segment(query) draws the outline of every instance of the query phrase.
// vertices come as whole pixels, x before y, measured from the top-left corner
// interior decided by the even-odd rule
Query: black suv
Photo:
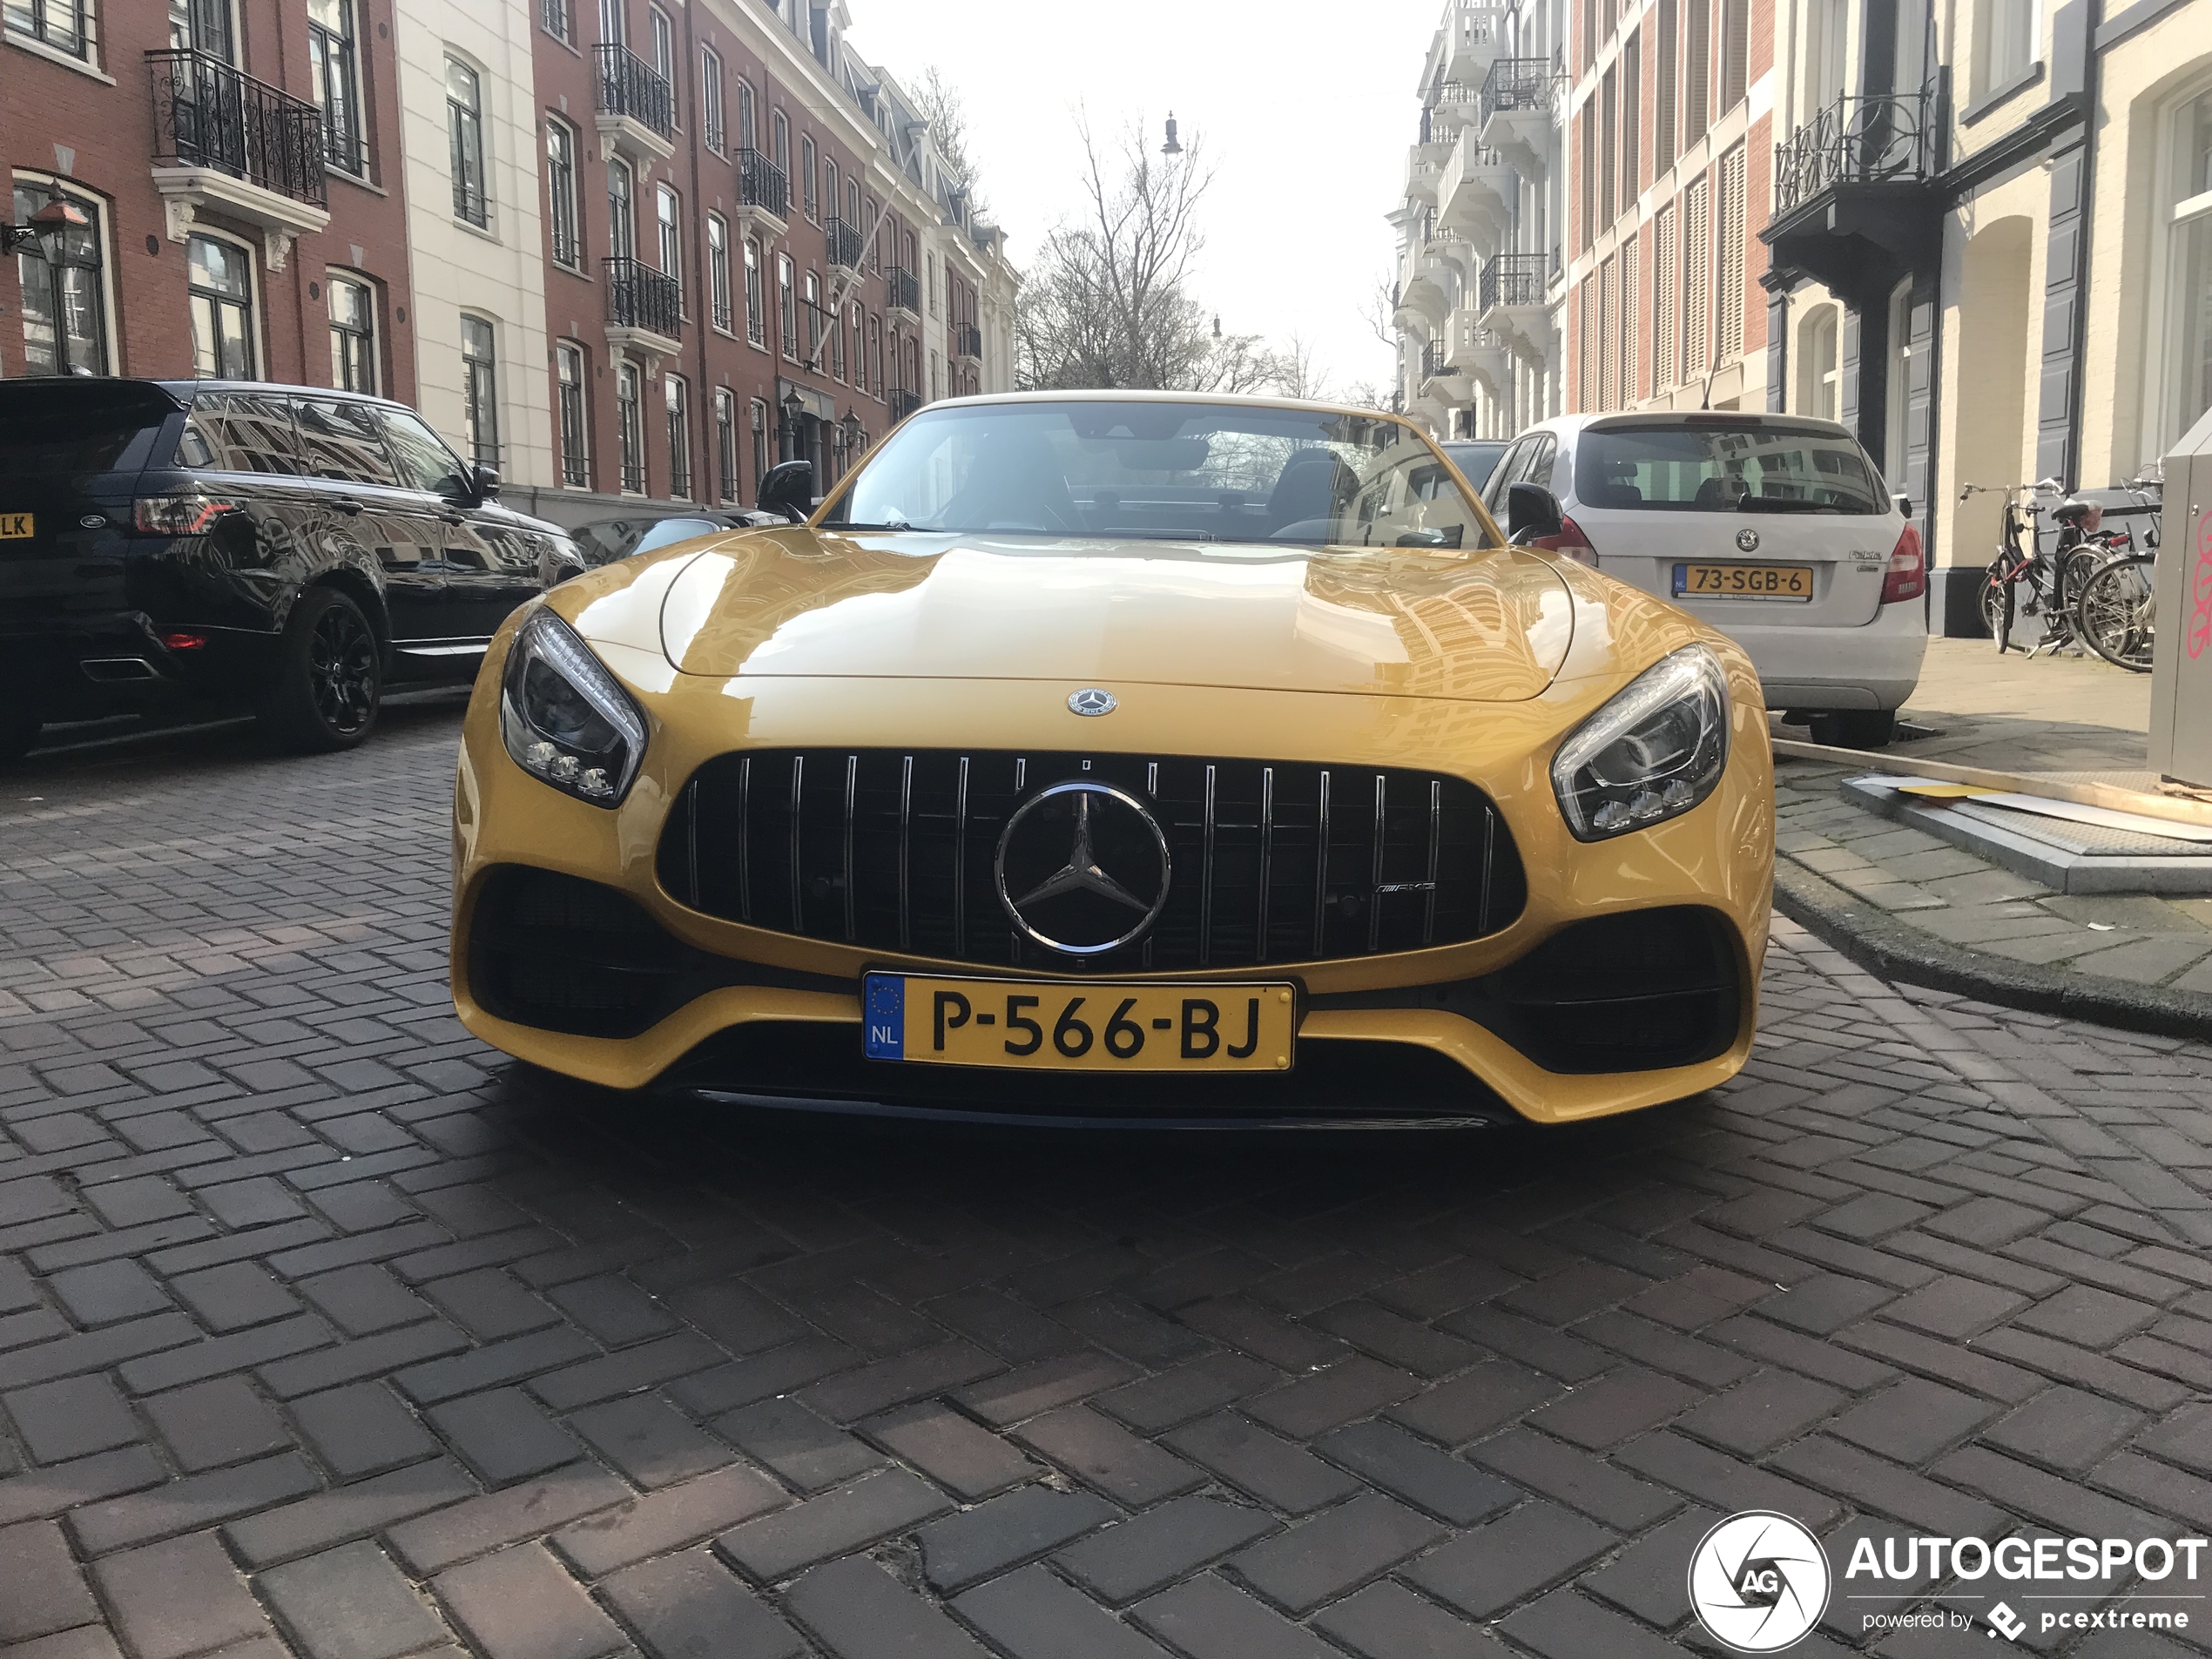
[[[0,759],[27,751],[43,724],[145,709],[165,701],[254,709],[284,741],[307,750],[352,747],[372,729],[387,682],[469,679],[491,635],[516,606],[583,567],[563,530],[498,506],[496,473],[464,465],[413,411],[394,402],[327,389],[241,382],[58,378],[0,381]]]

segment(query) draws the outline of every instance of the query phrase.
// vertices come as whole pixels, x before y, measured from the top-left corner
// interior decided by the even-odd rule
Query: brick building
[[[0,272],[0,306],[17,326],[0,322],[0,372],[187,377],[198,373],[365,386],[411,401],[415,387],[405,222],[397,185],[400,170],[392,0],[12,0],[0,39],[0,152],[13,176],[15,221],[23,223],[57,190],[90,219],[84,228],[27,244]]]

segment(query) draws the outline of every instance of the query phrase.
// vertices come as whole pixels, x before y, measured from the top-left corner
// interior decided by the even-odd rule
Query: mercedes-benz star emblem
[[[1051,785],[1011,813],[998,843],[994,868],[1001,902],[1017,929],[1037,944],[1068,955],[1094,957],[1140,938],[1157,919],[1165,903],[1172,873],[1168,842],[1158,820],[1137,798],[1106,783],[1079,780]]]
[[[1748,554],[1757,550],[1760,543],[1760,538],[1756,529],[1747,527],[1738,530],[1734,539],[1739,551]]]
[[[1117,700],[1112,692],[1103,688],[1090,687],[1076,691],[1068,698],[1068,706],[1076,715],[1089,717],[1102,716],[1112,711],[1117,705]]]

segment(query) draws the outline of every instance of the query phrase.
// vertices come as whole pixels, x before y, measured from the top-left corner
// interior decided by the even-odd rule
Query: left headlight
[[[1728,751],[1729,700],[1725,674],[1716,657],[1704,645],[1691,645],[1673,653],[1632,681],[1567,738],[1557,752],[1550,772],[1555,793],[1570,831],[1581,841],[1600,840],[1666,821],[1694,808],[1714,791],[1724,769]]]
[[[550,610],[540,609],[521,625],[508,657],[502,679],[500,725],[506,750],[517,765],[550,786],[595,805],[613,807],[624,798],[642,763],[647,738],[644,718],[624,690],[577,636]]]

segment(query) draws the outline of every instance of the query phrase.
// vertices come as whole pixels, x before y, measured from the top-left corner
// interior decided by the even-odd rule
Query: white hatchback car
[[[1673,602],[1730,636],[1747,650],[1761,675],[1768,705],[1810,723],[1814,741],[1872,748],[1892,737],[1896,711],[1916,687],[1926,644],[1925,572],[1920,537],[1848,428],[1834,422],[1783,414],[1649,412],[1556,416],[1521,433],[1494,469],[1482,492],[1495,517],[1506,523],[1512,484],[1539,484],[1556,496],[1562,516],[1559,532],[1533,541]]]

